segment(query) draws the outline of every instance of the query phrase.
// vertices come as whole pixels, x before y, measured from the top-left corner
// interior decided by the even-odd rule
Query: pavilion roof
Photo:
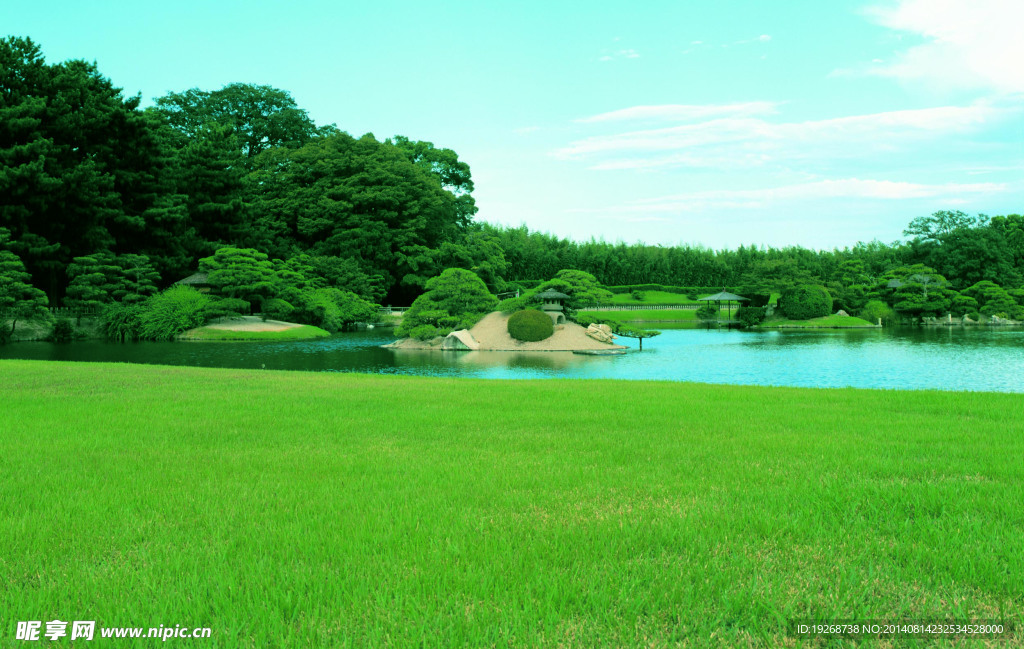
[[[570,296],[552,289],[547,290],[542,292],[535,295],[535,297],[543,299],[569,299]]]
[[[750,299],[724,291],[713,295],[701,298],[698,298],[698,301],[748,301]]]

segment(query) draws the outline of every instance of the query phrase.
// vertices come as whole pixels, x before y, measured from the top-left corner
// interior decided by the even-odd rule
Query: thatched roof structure
[[[195,287],[202,286],[210,286],[207,273],[198,272],[174,283],[176,285],[187,285]]]

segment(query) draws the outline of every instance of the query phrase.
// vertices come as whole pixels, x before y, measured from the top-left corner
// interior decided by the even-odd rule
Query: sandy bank
[[[570,322],[555,326],[554,334],[546,340],[535,342],[521,342],[514,339],[507,333],[507,324],[508,316],[499,312],[492,312],[486,316],[469,331],[480,346],[479,351],[562,351],[628,349],[624,346],[603,343],[586,336],[586,328]],[[410,350],[440,350],[442,338],[438,337],[431,341],[424,342],[411,339],[402,339],[383,347]]]

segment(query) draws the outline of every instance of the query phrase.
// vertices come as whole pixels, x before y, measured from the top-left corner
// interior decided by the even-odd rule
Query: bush
[[[742,306],[736,311],[735,316],[742,327],[751,327],[759,325],[765,318],[765,308],[762,306]]]
[[[292,314],[295,309],[290,303],[282,299],[276,298],[265,301],[263,305],[263,319],[286,320]]]
[[[710,303],[707,304],[698,308],[695,313],[697,319],[702,320],[707,320],[717,318],[719,311],[718,307]]]
[[[55,321],[51,332],[47,339],[54,342],[70,342],[75,336],[75,329],[73,324],[68,318],[60,318]]]
[[[640,301],[644,301],[646,296],[645,292],[637,290],[630,291],[630,296],[633,300]]]
[[[224,298],[222,299],[212,299],[204,308],[204,315],[207,322],[218,318],[231,317],[237,317],[243,315],[248,314],[250,310],[250,303],[239,298]]]
[[[142,337],[142,323],[141,318],[142,306],[138,304],[113,303],[104,307],[99,316],[99,329],[107,338],[123,342],[137,340]]]
[[[201,326],[206,322],[205,310],[210,301],[209,297],[188,286],[174,286],[160,294],[154,295],[144,302],[140,313],[141,329],[141,338],[164,341],[173,340],[175,336],[189,329]]]
[[[864,307],[860,312],[859,317],[875,325],[880,318],[886,324],[892,323],[894,319],[895,313],[886,303],[880,300],[871,300],[866,303]]]
[[[441,334],[441,331],[435,326],[428,324],[423,324],[412,328],[409,332],[409,336],[412,338],[423,341],[431,340]]]
[[[793,320],[805,320],[827,316],[832,313],[833,299],[825,287],[817,285],[799,285],[785,290],[780,297],[779,306],[786,318]]]
[[[547,339],[553,334],[553,322],[550,316],[542,311],[535,309],[527,309],[515,313],[508,319],[507,328],[509,333],[514,339],[524,342],[535,342]]]

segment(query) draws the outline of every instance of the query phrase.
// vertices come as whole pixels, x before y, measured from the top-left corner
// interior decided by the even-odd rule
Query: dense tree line
[[[246,294],[247,303],[284,300],[297,309],[314,309],[314,291],[341,291],[375,303],[410,304],[444,269],[457,268],[473,271],[492,293],[533,288],[568,268],[586,272],[606,286],[653,284],[694,287],[741,287],[781,289],[798,285],[826,285],[840,307],[858,310],[874,299],[919,315],[945,309],[969,312],[1016,297],[1024,280],[1024,217],[1015,214],[991,218],[944,211],[910,221],[904,242],[870,242],[828,251],[743,245],[734,250],[569,240],[521,227],[499,227],[476,221],[471,170],[456,152],[402,136],[380,141],[371,134],[355,137],[332,125],[317,126],[285,90],[237,83],[212,91],[192,89],[163,96],[143,111],[139,97],[127,97],[91,63],[76,60],[49,65],[30,38],[0,39],[0,232],[7,276],[0,278],[0,304],[14,304],[30,294],[34,305],[98,306],[110,302],[140,302],[200,268],[200,260],[259,255],[263,284]]]

